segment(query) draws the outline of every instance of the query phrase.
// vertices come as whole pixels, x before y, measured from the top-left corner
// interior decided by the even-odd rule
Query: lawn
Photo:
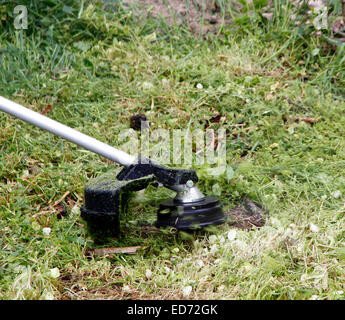
[[[219,1],[223,21],[212,30],[189,28],[186,24],[170,23],[166,19],[144,14],[140,9],[122,5],[120,1],[86,1],[25,0],[17,2],[28,7],[28,29],[16,30],[13,26],[15,0],[0,5],[0,89],[1,95],[113,146],[121,148],[120,133],[129,128],[131,115],[138,113],[145,114],[152,129],[226,129],[226,171],[218,176],[209,176],[206,165],[192,164],[200,179],[198,186],[205,194],[218,196],[226,212],[232,211],[246,196],[260,203],[266,208],[265,226],[246,229],[236,228],[229,222],[206,232],[191,234],[143,228],[142,223],[154,221],[158,204],[174,194],[168,189],[151,187],[133,197],[127,214],[121,217],[121,235],[99,245],[88,233],[79,210],[84,198],[84,186],[90,179],[118,167],[112,162],[1,112],[0,119],[0,299],[345,299],[345,292],[345,58],[345,44],[327,29],[318,30],[313,25],[295,24],[290,15],[293,8],[275,0],[274,18],[265,18],[260,12],[266,1],[254,1],[255,7],[245,6],[238,10],[228,1]],[[135,254],[87,255],[94,248],[142,246]],[[214,22],[202,21],[208,27]]]

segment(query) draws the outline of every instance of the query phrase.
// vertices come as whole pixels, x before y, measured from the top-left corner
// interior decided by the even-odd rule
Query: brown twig
[[[141,246],[135,246],[131,247],[117,247],[103,248],[93,249],[87,250],[86,255],[92,255],[96,257],[101,256],[115,254],[122,254],[120,253],[129,254],[135,254],[137,251],[138,250],[142,248]]]
[[[285,100],[290,104],[297,107],[302,110],[306,111],[306,112],[310,111],[310,109],[299,104],[295,102],[290,100],[290,99]]]
[[[319,118],[305,117],[293,117],[291,118],[295,121],[302,121],[313,124],[319,122],[320,120]]]
[[[70,191],[67,191],[62,197],[51,205],[48,206],[43,209],[38,213],[33,216],[35,219],[38,216],[42,215],[50,211],[50,210],[54,210],[54,206],[55,207],[63,201],[70,193]]]
[[[300,121],[303,121],[309,123],[316,123],[321,119],[317,118],[306,117],[302,117],[300,118],[296,118]]]
[[[64,192],[66,193],[58,200],[51,206],[54,207],[63,201],[70,193],[70,191],[66,191],[68,192]]]

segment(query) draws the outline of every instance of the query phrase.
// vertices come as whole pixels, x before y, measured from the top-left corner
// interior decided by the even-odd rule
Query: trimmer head
[[[174,199],[167,200],[161,203],[158,211],[157,220],[155,224],[158,227],[173,227],[179,230],[188,231],[197,230],[212,225],[217,225],[221,224],[226,220],[220,203],[216,197],[205,197],[204,200],[187,203],[180,203]]]
[[[205,197],[198,189],[195,185],[198,179],[194,170],[181,170],[166,168],[156,164],[147,159],[141,159],[138,163],[122,170],[121,172],[109,172],[96,178],[91,180],[85,187],[85,202],[81,209],[81,213],[82,217],[87,223],[88,230],[95,238],[100,239],[108,237],[117,236],[119,231],[119,215],[125,211],[127,206],[130,193],[136,191],[146,188],[150,184],[160,185],[175,190],[177,193],[176,198],[167,200],[160,204],[158,211],[157,221],[155,223],[155,227],[172,227],[177,229],[186,231],[195,230],[212,225],[218,225],[225,222],[225,216],[222,210],[221,205],[217,199],[213,197]]]

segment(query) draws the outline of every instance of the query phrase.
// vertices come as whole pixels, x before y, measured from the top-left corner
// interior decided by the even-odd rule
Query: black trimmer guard
[[[89,182],[85,187],[84,193],[85,197],[85,202],[81,209],[81,216],[87,223],[87,229],[92,236],[97,239],[103,239],[117,236],[119,232],[119,217],[121,213],[126,211],[129,199],[132,193],[146,188],[154,180],[154,176],[152,175],[132,180],[117,180],[116,177],[119,172],[112,171],[91,180]]]
[[[85,202],[81,209],[81,216],[87,223],[87,229],[94,239],[99,240],[118,236],[120,228],[119,223],[120,214],[124,214],[127,208],[129,199],[133,192],[144,189],[150,184],[156,181],[156,175],[152,174],[145,176],[136,177],[129,180],[118,180],[123,178],[123,171],[119,172],[113,170],[89,181],[84,190]],[[157,220],[154,225],[157,227],[172,227],[179,230],[192,231],[212,225],[222,224],[226,219],[221,206],[217,198],[207,196],[204,200],[187,203],[182,203],[174,199],[170,199],[161,203],[158,211]]]

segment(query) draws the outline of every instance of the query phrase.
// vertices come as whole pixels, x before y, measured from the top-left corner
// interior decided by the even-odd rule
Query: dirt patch
[[[217,1],[213,0],[204,1],[204,0],[191,1],[171,0],[167,1],[161,0],[123,0],[124,5],[133,8],[141,17],[144,13],[146,18],[150,17],[159,18],[164,18],[167,24],[172,25],[184,25],[190,29],[194,34],[203,35],[210,33],[217,33],[223,24],[224,25],[229,24],[231,20],[229,15],[223,13]],[[237,10],[240,10],[241,3],[236,3]]]
[[[158,295],[163,300],[179,299],[180,297],[169,290],[164,288],[160,288],[154,293],[148,293],[142,290],[138,290],[132,286],[122,284],[122,278],[115,280],[119,283],[111,283],[91,288],[89,288],[83,276],[68,274],[59,278],[61,288],[60,289],[61,294],[60,295],[59,300],[156,300]],[[110,282],[108,278],[108,282]]]
[[[125,293],[122,289],[122,285],[118,284],[108,284],[94,288],[90,289],[87,284],[87,280],[84,275],[78,275],[69,273],[64,275],[59,278],[60,286],[60,290],[61,294],[59,298],[61,300],[94,300],[117,299],[124,299],[128,298],[128,294]]]
[[[253,227],[261,227],[265,225],[265,215],[267,215],[267,212],[263,206],[247,198],[244,198],[241,204],[236,207],[228,212],[226,214],[230,225],[240,229],[250,229]]]
[[[113,300],[132,299],[131,296],[127,296],[119,286],[113,285],[106,285],[91,289],[87,289],[84,287],[73,286],[73,289],[69,288],[65,288],[65,291],[61,295],[60,300]]]

